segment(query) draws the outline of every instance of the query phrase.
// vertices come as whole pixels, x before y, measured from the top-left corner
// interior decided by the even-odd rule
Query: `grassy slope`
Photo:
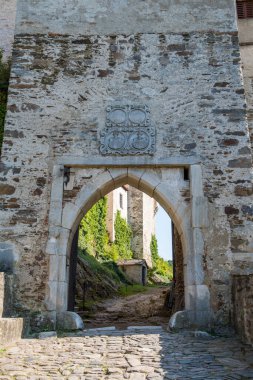
[[[79,249],[77,273],[77,280],[76,284],[77,288],[77,294],[76,299],[77,303],[82,309],[83,299],[83,295],[84,281],[85,283],[85,304],[86,308],[89,306],[93,307],[94,304],[101,299],[112,298],[116,296],[125,297],[139,293],[145,292],[152,287],[161,286],[161,282],[154,284],[151,283],[146,286],[132,283],[113,261],[107,262],[99,262],[94,256],[90,255]],[[163,282],[168,284],[168,280]]]
[[[100,262],[93,257],[94,256],[88,254],[83,251],[79,250],[78,262],[77,271],[77,279],[76,283],[77,293],[76,300],[79,305],[80,301],[82,304],[83,294],[85,290],[85,294],[86,302],[92,302],[101,299],[110,298],[118,295],[120,288],[132,283],[127,279],[125,275],[117,266],[114,262]]]

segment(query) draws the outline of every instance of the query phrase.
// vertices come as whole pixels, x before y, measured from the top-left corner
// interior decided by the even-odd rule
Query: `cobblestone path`
[[[145,330],[103,331],[83,332],[76,335],[61,338],[35,339],[28,339],[20,341],[14,346],[0,351],[0,379],[31,380],[54,380],[58,379],[79,380],[115,379],[146,380],[175,379],[181,380],[194,379],[212,380],[235,379],[253,379],[253,350],[249,346],[243,345],[233,338],[213,338],[194,336],[189,333],[170,334],[162,330],[145,328]]]

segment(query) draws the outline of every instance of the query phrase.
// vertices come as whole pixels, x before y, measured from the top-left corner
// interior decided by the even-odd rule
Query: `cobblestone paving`
[[[79,380],[90,380],[105,379],[118,380],[122,379],[139,380],[152,380],[171,379],[175,380],[200,379],[206,380],[241,379],[253,379],[253,350],[249,346],[243,345],[234,338],[221,338],[195,337],[187,333],[171,334],[161,330],[152,330],[146,329],[141,331],[126,331],[83,332],[78,335],[59,338],[50,338],[42,340],[36,339],[28,339],[20,341],[14,346],[0,351],[0,379],[31,380],[54,380],[58,379]]]

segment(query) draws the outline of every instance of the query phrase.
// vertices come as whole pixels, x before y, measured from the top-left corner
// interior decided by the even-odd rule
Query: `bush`
[[[121,215],[119,211],[117,211],[115,221],[114,228],[115,226],[115,244],[118,250],[119,258],[124,259],[130,259],[134,256],[131,250],[132,230],[130,226],[125,219],[121,217]]]
[[[124,259],[128,259],[134,257],[131,248],[132,230],[123,217],[122,219],[120,212],[117,210],[114,227],[115,227],[115,241],[111,244],[109,240],[109,235],[106,228],[107,200],[105,196],[95,204],[87,213],[80,223],[79,234],[79,248],[83,251],[101,261],[112,261],[116,262],[119,258]]]
[[[97,259],[104,260],[107,251],[108,253],[109,239],[106,227],[107,198],[105,197],[100,200],[90,209],[82,220],[80,224],[79,233],[79,247],[90,255],[94,256]]]
[[[158,251],[158,244],[157,239],[155,235],[152,235],[150,246],[152,261],[153,267],[150,274],[156,274],[160,276],[165,280],[171,281],[173,277],[173,269],[172,264],[160,257]]]

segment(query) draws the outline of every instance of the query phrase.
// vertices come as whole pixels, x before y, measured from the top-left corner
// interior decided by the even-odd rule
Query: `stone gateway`
[[[19,316],[34,315],[37,324],[60,322],[67,311],[72,241],[81,219],[94,203],[117,187],[128,184],[151,196],[164,207],[173,221],[182,245],[184,278],[184,310],[176,316],[188,326],[227,325],[231,323],[232,309],[232,275],[247,275],[253,271],[252,216],[252,159],[245,100],[240,64],[240,56],[234,0],[213,1],[205,0],[174,1],[98,0],[47,0],[40,2],[29,0],[18,0],[13,57],[2,160],[0,168],[1,224],[0,256],[13,274],[14,305]],[[71,324],[75,316],[67,314]]]

